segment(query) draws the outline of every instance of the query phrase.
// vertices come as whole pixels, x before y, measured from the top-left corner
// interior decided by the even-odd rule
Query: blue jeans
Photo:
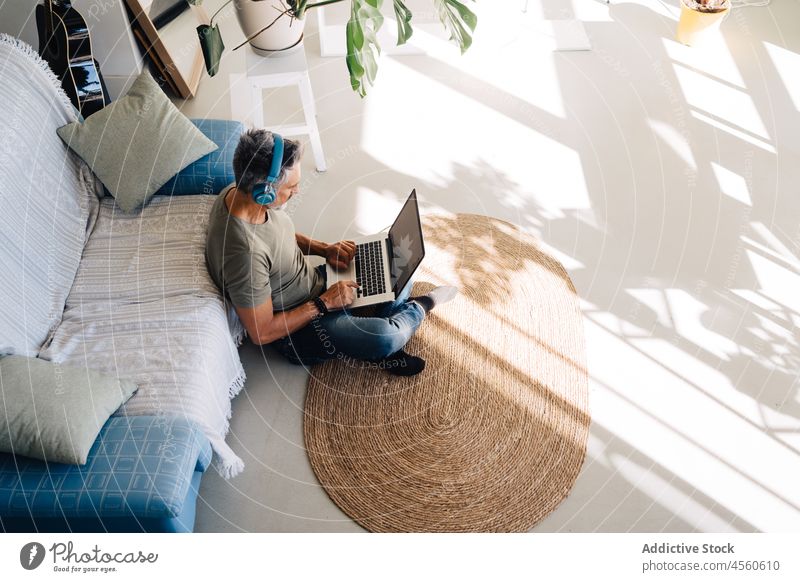
[[[348,309],[336,311],[314,320],[310,324],[286,337],[275,341],[271,345],[292,363],[300,365],[311,365],[328,360],[347,357],[358,360],[377,361],[402,349],[415,333],[425,316],[425,311],[418,303],[407,301],[412,285],[411,280],[394,301],[381,304],[375,316],[363,317],[355,315]],[[326,280],[325,264],[317,268]]]

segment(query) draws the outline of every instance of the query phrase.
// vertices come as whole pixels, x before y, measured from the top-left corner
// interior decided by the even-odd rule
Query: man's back
[[[307,262],[296,242],[294,225],[286,212],[268,209],[264,224],[253,224],[235,216],[229,211],[224,199],[230,189],[225,189],[218,197],[211,211],[206,248],[206,259],[209,272],[214,281],[236,307],[254,307],[262,304],[271,296],[275,312],[293,308],[321,292],[324,282],[319,274]]]

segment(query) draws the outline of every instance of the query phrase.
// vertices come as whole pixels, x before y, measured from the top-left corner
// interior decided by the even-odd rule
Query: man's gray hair
[[[264,129],[251,129],[242,134],[234,154],[233,167],[237,188],[248,193],[252,192],[256,184],[265,182],[270,170],[274,145],[274,138],[272,132]],[[284,138],[284,148],[281,167],[277,181],[276,186],[282,185],[286,181],[288,173],[300,160],[302,156],[302,148],[300,142],[290,139]]]

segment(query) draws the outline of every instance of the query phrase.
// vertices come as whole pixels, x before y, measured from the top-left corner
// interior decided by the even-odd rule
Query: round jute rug
[[[402,379],[358,361],[334,360],[313,368],[305,404],[304,431],[305,443],[314,472],[333,501],[347,514],[370,531],[526,531],[557,507],[569,493],[583,464],[589,427],[588,388],[582,320],[575,289],[561,264],[538,248],[535,240],[504,221],[478,215],[436,216],[424,218],[426,257],[415,278],[414,294],[424,292],[435,285],[448,284],[461,288],[460,296],[430,313],[406,349],[426,359],[426,369],[417,376]]]

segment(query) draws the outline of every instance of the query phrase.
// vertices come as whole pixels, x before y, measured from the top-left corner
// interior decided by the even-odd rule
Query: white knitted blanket
[[[0,262],[4,270],[0,285],[0,353],[18,353],[90,368],[134,380],[140,388],[117,414],[183,416],[200,424],[213,447],[216,467],[226,479],[240,473],[244,463],[225,442],[231,411],[231,399],[241,390],[245,377],[236,346],[244,334],[237,318],[226,312],[221,296],[207,273],[204,258],[205,234],[213,196],[155,197],[137,216],[119,212],[112,197],[97,201],[95,177],[81,160],[69,152],[56,134],[56,128],[76,119],[75,111],[52,72],[29,45],[0,33],[0,104],[4,104],[7,123],[0,125],[0,243]]]
[[[102,199],[99,215],[84,252],[61,323],[40,356],[57,361],[87,367],[134,380],[140,389],[117,413],[124,415],[181,415],[200,424],[215,451],[215,465],[224,477],[233,477],[243,469],[243,463],[223,440],[228,432],[232,398],[241,390],[245,377],[236,346],[243,336],[238,320],[225,312],[221,295],[208,274],[204,261],[205,235],[213,197],[202,195],[177,197],[155,196],[138,216],[121,213],[112,197]]]

